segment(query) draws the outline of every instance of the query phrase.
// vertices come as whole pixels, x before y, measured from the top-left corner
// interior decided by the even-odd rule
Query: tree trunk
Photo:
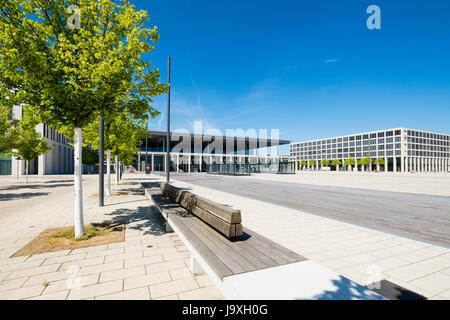
[[[27,160],[25,160],[25,164],[26,178],[26,184],[28,184],[28,173],[29,161]]]
[[[118,161],[119,156],[117,154],[115,157],[115,184],[118,185],[119,181],[119,159]]]
[[[74,180],[75,202],[75,238],[81,237],[84,233],[83,208],[82,185],[82,129],[80,128],[75,128],[74,137],[75,141],[74,146]]]
[[[111,164],[111,150],[107,150],[107,183],[106,194],[107,196],[111,195],[111,172],[110,168]]]

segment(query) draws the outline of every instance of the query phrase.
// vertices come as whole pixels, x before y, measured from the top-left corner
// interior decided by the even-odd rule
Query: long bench
[[[241,212],[195,195],[188,191],[177,188],[169,184],[161,183],[160,188],[142,182],[146,194],[151,200],[152,206],[166,221],[166,231],[174,231],[190,251],[190,268],[192,273],[206,272],[228,299],[281,298],[285,299],[298,298],[307,298],[310,292],[303,293],[304,288],[299,288],[299,283],[311,281],[311,276],[307,273],[312,272],[317,274],[323,267],[284,247],[242,226]],[[304,278],[294,280],[299,276]],[[325,271],[326,277],[330,275]]]

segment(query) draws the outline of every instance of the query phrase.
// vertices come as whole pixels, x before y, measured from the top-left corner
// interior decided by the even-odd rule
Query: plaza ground
[[[447,245],[416,239],[422,235],[419,228],[423,220],[412,210],[401,211],[406,215],[405,220],[412,225],[415,223],[418,233],[414,239],[386,231],[386,226],[396,223],[395,211],[383,216],[376,228],[366,228],[364,219],[357,224],[331,218],[332,212],[322,211],[321,215],[313,214],[271,202],[275,198],[283,197],[283,193],[288,193],[291,186],[271,185],[270,182],[289,181],[293,184],[304,184],[310,176],[315,176],[316,181],[329,184],[324,189],[316,188],[315,193],[325,192],[331,188],[348,183],[344,181],[348,173],[325,173],[321,178],[322,172],[313,172],[297,175],[255,175],[248,177],[215,176],[215,183],[210,186],[206,175],[172,175],[174,185],[188,189],[192,192],[217,202],[242,210],[243,225],[309,259],[319,263],[360,284],[366,285],[372,281],[374,272],[379,272],[380,277],[431,299],[450,299],[450,249]],[[392,191],[395,185],[402,185],[405,178],[411,184],[407,187],[417,195],[426,185],[435,184],[435,188],[429,189],[427,193],[442,191],[447,192],[449,175],[423,175],[409,176],[400,174],[388,177],[351,173],[364,189],[355,189],[357,185],[353,182],[352,192],[381,192],[383,181],[389,181],[383,189]],[[444,207],[445,211],[437,212],[444,226],[436,224],[436,228],[446,239],[450,238],[449,211]],[[358,206],[365,208],[366,197],[360,197],[356,203],[350,203],[356,215]],[[389,193],[395,198],[409,195],[398,191]],[[261,190],[266,190],[260,200],[252,197]],[[440,199],[448,204],[449,198],[440,196]],[[316,203],[322,201],[318,196]],[[405,208],[408,209],[408,203],[404,203]],[[222,191],[225,185],[228,191]],[[296,196],[301,199],[302,194]],[[295,205],[295,197],[292,201]]]
[[[321,171],[315,174],[283,175],[225,176],[201,174],[173,174],[174,179],[252,199],[327,217],[405,236],[450,246],[450,222],[448,214],[450,210],[450,197],[419,194],[420,190],[424,188],[423,183],[433,183],[434,189],[429,188],[430,192],[445,192],[449,185],[448,178],[443,175],[439,178],[433,177],[431,181],[417,177],[389,177],[391,185],[384,176],[360,175],[351,175],[336,173],[327,173],[322,176]],[[412,193],[385,191],[381,190],[370,190],[373,186],[380,189],[385,181],[385,188],[389,190],[401,185],[401,179],[409,180],[408,187],[417,193]],[[312,177],[325,183],[327,179],[330,185],[320,185],[308,184]],[[339,186],[347,183],[346,178],[355,178],[352,188]]]
[[[14,178],[0,178],[0,299],[94,299],[108,298],[131,299],[189,299],[194,298],[217,299],[222,297],[207,275],[192,275],[187,267],[189,253],[175,234],[164,234],[160,221],[149,209],[149,202],[139,191],[136,184],[140,181],[162,181],[164,177],[157,175],[136,175],[125,175],[122,182],[132,184],[116,186],[114,190],[128,190],[130,195],[105,198],[105,207],[99,208],[96,199],[88,196],[98,191],[97,176],[84,175],[85,224],[121,216],[127,218],[126,238],[123,243],[17,258],[7,258],[46,228],[73,225],[73,191],[72,176],[55,176],[31,177],[30,185],[16,184]],[[194,193],[241,210],[243,225],[270,239],[363,285],[373,277],[373,270],[378,271],[381,277],[432,299],[450,299],[450,250],[447,246],[386,232],[383,228],[367,228],[362,221],[359,225],[328,217],[326,211],[319,215],[275,203],[268,197],[261,199],[247,196],[244,192],[250,182],[254,193],[262,186],[275,192],[281,182],[286,182],[285,193],[294,186],[316,188],[316,192],[324,192],[330,188],[353,188],[355,193],[373,190],[402,194],[406,191],[410,194],[450,195],[447,175],[383,175],[357,173],[302,172],[295,175],[255,175],[248,177],[208,177],[216,182],[231,181],[236,190],[227,190],[205,185],[206,174],[185,174],[172,177],[174,185],[190,189]],[[81,280],[81,288],[70,288],[70,281],[75,272]],[[409,212],[410,220],[415,220],[415,212]],[[448,224],[448,216],[443,215],[442,221]],[[48,280],[48,287],[42,284]]]
[[[34,176],[30,178],[30,184],[15,184],[15,179],[1,177],[0,186],[0,299],[174,299],[220,299],[223,297],[206,274],[193,275],[188,268],[189,252],[175,234],[165,233],[158,217],[151,212],[148,201],[142,191],[138,189],[138,181],[125,179],[120,183],[130,183],[114,187],[112,191],[128,191],[128,195],[105,197],[105,207],[98,207],[98,198],[88,196],[98,192],[98,176],[90,175],[83,175],[84,211],[85,224],[118,218],[126,219],[125,242],[78,249],[53,252],[13,258],[9,257],[47,228],[73,225],[73,176]]]

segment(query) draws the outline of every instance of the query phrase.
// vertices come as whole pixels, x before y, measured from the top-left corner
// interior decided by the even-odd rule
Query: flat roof
[[[172,131],[171,134],[171,142],[178,142],[173,140],[174,136],[177,137],[189,137],[192,139],[200,139],[206,142],[210,142],[220,137],[225,141],[228,140],[237,140],[246,141],[250,143],[264,144],[268,147],[272,146],[289,144],[292,142],[289,140],[280,139],[262,138],[235,136],[229,136],[209,134],[198,134],[182,132]],[[152,137],[149,138],[149,140],[156,140],[167,136],[167,131],[149,130],[148,132]]]

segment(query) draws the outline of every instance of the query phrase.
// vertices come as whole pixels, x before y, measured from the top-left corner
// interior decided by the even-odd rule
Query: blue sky
[[[166,67],[167,55],[172,56],[172,129],[183,128],[192,131],[194,121],[203,120],[203,128],[232,129],[279,129],[281,138],[297,141],[401,126],[450,133],[450,0],[340,1],[333,0],[297,1],[233,0],[225,1],[179,0],[151,1],[133,0],[138,8],[148,10],[152,26],[157,25],[161,38],[149,59],[159,68],[164,82],[167,78]],[[371,3],[381,7],[381,30],[369,30],[366,26],[367,14],[366,9]],[[164,114],[152,122],[151,129],[165,129],[166,96],[155,99],[155,106]]]

